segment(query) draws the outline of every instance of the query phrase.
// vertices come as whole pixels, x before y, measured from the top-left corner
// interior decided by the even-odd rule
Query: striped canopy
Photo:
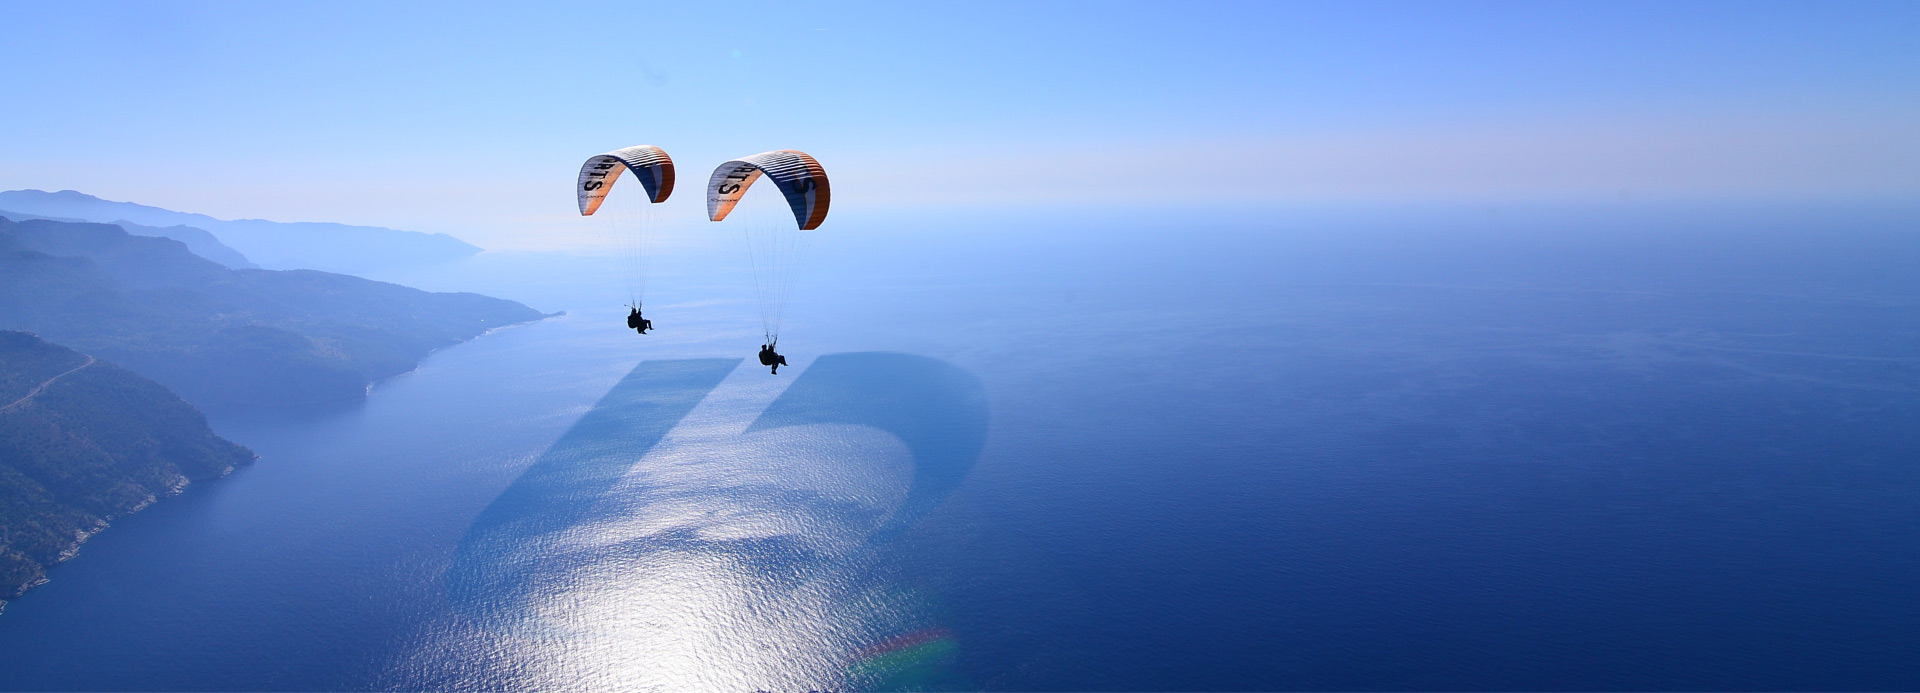
[[[763,175],[772,180],[791,207],[800,230],[816,229],[827,216],[830,200],[829,182],[823,168],[812,156],[797,150],[779,150],[760,153],[723,163],[712,173],[707,190],[707,204],[710,221],[724,220],[750,186]]]
[[[652,203],[658,203],[668,199],[675,181],[673,162],[661,148],[649,145],[640,145],[625,148],[592,157],[585,162],[580,170],[576,189],[580,212],[584,216],[593,214],[600,207],[622,170],[631,170],[639,180]]]

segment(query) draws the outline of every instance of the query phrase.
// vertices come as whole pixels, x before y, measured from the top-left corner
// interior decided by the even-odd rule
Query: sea
[[[1581,204],[1171,208],[842,209],[814,233],[789,292],[779,349],[791,363],[774,375],[754,357],[764,338],[749,258],[710,227],[661,223],[646,274],[647,336],[625,329],[626,267],[596,251],[502,252],[375,277],[438,291],[479,291],[559,314],[445,348],[350,406],[209,413],[215,431],[258,452],[258,462],[117,521],[0,614],[0,690],[1106,691],[1197,690],[1920,690],[1920,209],[1900,204],[1676,203],[1623,199]]]

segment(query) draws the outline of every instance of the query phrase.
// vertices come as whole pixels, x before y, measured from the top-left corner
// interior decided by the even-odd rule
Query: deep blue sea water
[[[688,231],[665,245],[647,305],[660,331],[642,338],[619,328],[624,294],[598,257],[497,253],[389,279],[438,290],[479,290],[568,315],[498,331],[436,354],[355,406],[307,412],[215,412],[215,430],[261,453],[259,463],[118,522],[0,615],[0,689],[327,689],[780,690],[894,688],[1026,690],[1920,689],[1920,215],[1909,209],[1617,205],[1579,208],[1297,210],[1204,215],[1038,212],[844,213],[819,235],[781,343],[794,364],[772,377],[750,359],[759,335],[729,247]]]

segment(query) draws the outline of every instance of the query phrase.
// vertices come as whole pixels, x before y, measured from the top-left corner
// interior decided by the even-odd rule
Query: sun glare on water
[[[546,556],[538,557],[540,576],[520,613],[507,614],[482,637],[498,659],[513,663],[487,672],[485,686],[546,690],[841,690],[872,652],[916,618],[911,596],[874,580],[861,557],[867,537],[899,506],[910,482],[911,456],[897,439],[873,428],[822,424],[745,433],[748,423],[792,381],[743,367],[696,407],[661,443],[643,455],[616,487]]]

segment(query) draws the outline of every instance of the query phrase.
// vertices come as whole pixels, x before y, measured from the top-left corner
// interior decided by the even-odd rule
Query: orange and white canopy
[[[812,156],[797,150],[776,150],[757,154],[723,163],[712,173],[707,190],[707,204],[710,221],[724,220],[750,186],[764,174],[776,185],[791,207],[800,230],[816,229],[827,216],[830,200],[829,182],[824,170]]]
[[[675,178],[673,162],[661,148],[649,145],[639,145],[625,148],[592,157],[585,162],[580,170],[576,190],[581,215],[592,215],[600,206],[623,170],[631,170],[639,180],[652,204],[667,200],[673,188]]]

